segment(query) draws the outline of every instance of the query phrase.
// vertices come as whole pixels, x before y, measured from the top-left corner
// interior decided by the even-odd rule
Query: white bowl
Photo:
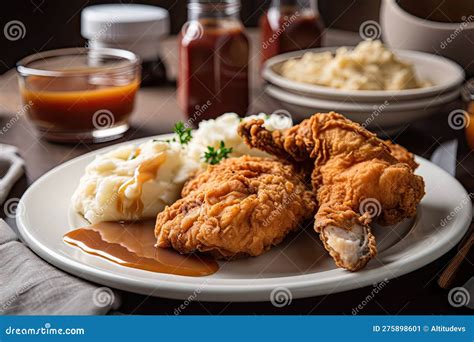
[[[351,99],[344,101],[318,99],[302,96],[272,85],[265,86],[265,92],[277,101],[282,108],[289,111],[295,120],[301,120],[306,118],[317,112],[322,112],[335,111],[343,114],[350,119],[363,125],[371,130],[378,131],[392,132],[397,129],[407,124],[428,116],[438,113],[448,104],[459,97],[459,89],[455,89],[440,96],[436,96],[418,100],[401,102],[393,101],[389,98],[379,103],[372,103],[358,102]]]
[[[384,0],[381,5],[380,18],[383,40],[390,47],[396,49],[405,49],[429,52],[447,57],[459,63],[466,71],[470,75],[474,75],[474,55],[472,51],[474,47],[474,16],[467,14],[466,20],[461,23],[444,23],[427,20],[413,15],[407,12],[399,6],[395,0]]]
[[[265,80],[270,83],[291,92],[309,97],[322,99],[339,100],[350,99],[367,103],[372,102],[382,102],[388,98],[399,101],[410,100],[437,96],[444,93],[449,92],[459,87],[464,79],[464,71],[459,65],[445,58],[430,54],[416,51],[396,50],[395,52],[400,58],[413,64],[417,75],[420,79],[432,81],[434,85],[429,87],[396,91],[352,90],[347,90],[309,84],[290,80],[280,75],[279,70],[282,63],[291,58],[300,58],[305,52],[309,51],[313,52],[336,51],[335,47],[327,47],[315,49],[305,50],[287,53],[273,57],[266,62],[263,69],[262,75]]]

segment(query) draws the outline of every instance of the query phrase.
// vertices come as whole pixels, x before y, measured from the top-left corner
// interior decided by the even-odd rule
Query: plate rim
[[[198,293],[199,300],[221,302],[235,301],[244,302],[268,301],[270,293],[276,286],[282,286],[290,290],[293,298],[303,298],[345,291],[370,285],[383,279],[392,279],[416,270],[437,259],[450,250],[452,246],[446,243],[448,239],[456,245],[466,233],[470,222],[467,218],[472,217],[472,205],[463,207],[465,215],[450,222],[450,226],[457,226],[456,230],[447,234],[431,247],[413,256],[408,256],[385,265],[352,273],[339,269],[335,269],[317,273],[259,279],[211,279],[207,277],[196,277],[202,281],[177,283],[181,279],[190,277],[171,275],[161,276],[156,282],[145,284],[145,279],[134,276],[130,278],[125,274],[99,269],[76,260],[72,256],[64,255],[38,241],[28,227],[25,210],[17,213],[16,220],[19,232],[22,239],[34,252],[49,263],[68,273],[93,282],[131,292],[160,297],[184,300],[191,294],[196,294],[196,289],[200,284],[205,283]],[[55,167],[36,180],[25,192],[20,200],[25,201],[49,177],[74,163],[122,145],[135,144],[158,137],[163,138],[171,134],[165,134],[118,143],[81,155]],[[417,159],[437,169],[453,180],[461,191],[463,196],[469,196],[466,190],[456,179],[434,164],[417,155]],[[322,281],[316,276],[326,272],[326,276]],[[395,245],[381,253],[388,253]],[[352,283],[357,277],[357,287]],[[337,279],[338,285],[334,289],[334,283]]]
[[[292,58],[299,58],[306,52],[312,52],[319,53],[328,51],[332,52],[336,51],[339,47],[322,47],[311,49],[289,52],[275,56],[267,60],[264,64],[262,72],[262,76],[266,81],[282,87],[315,95],[322,95],[337,99],[348,97],[360,99],[375,99],[379,100],[387,97],[400,99],[434,97],[441,93],[452,89],[461,84],[465,76],[465,72],[459,65],[445,57],[431,54],[419,51],[402,49],[391,49],[402,58],[410,58],[411,55],[419,58],[441,62],[457,71],[456,79],[446,84],[439,84],[423,88],[407,89],[397,91],[383,90],[352,90],[340,89],[300,82],[288,79],[280,75],[271,68],[276,65]],[[355,46],[345,46],[352,50]]]
[[[275,99],[280,99],[289,103],[309,107],[328,109],[337,105],[341,111],[354,111],[355,108],[359,112],[366,112],[370,113],[374,111],[374,107],[380,104],[377,102],[369,103],[355,102],[342,102],[339,100],[332,100],[307,97],[290,92],[281,87],[272,84],[264,85],[264,91]],[[431,107],[438,107],[450,102],[459,97],[461,90],[459,89],[454,89],[440,95],[424,99],[414,100],[415,104],[413,103],[404,102],[391,104],[383,110],[387,113],[423,109]],[[367,115],[359,113],[360,115],[367,116]]]

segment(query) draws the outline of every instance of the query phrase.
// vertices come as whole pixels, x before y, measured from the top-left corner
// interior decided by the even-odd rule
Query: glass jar
[[[235,112],[243,117],[247,112],[249,101],[248,69],[249,59],[249,42],[243,25],[239,18],[240,1],[209,1],[201,0],[188,2],[188,22],[183,26],[179,38],[178,102],[188,119],[188,125],[193,126],[200,121],[215,118],[226,112]]]
[[[68,48],[41,52],[27,57],[18,62],[17,68],[20,92],[27,116],[39,132],[42,138],[58,142],[103,142],[121,137],[129,128],[129,119],[134,109],[135,97],[140,84],[140,59],[130,51],[110,49]]]
[[[320,47],[322,43],[324,26],[318,10],[317,0],[273,0],[267,12],[263,14],[260,19],[261,37],[261,59],[262,63],[274,56],[283,53],[293,51]]]

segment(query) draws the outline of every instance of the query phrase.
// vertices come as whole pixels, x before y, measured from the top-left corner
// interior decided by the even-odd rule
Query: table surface
[[[26,176],[18,182],[9,197],[20,197],[28,186],[47,171],[64,162],[87,152],[119,142],[164,133],[170,132],[175,122],[184,118],[176,102],[176,90],[172,81],[168,86],[141,89],[138,94],[136,109],[131,122],[132,127],[122,139],[110,143],[65,145],[50,143],[41,139],[24,117],[16,115],[21,109],[15,70],[0,76],[0,124],[9,130],[0,133],[0,143],[10,144],[19,147],[19,152],[26,162]],[[440,288],[437,284],[437,279],[444,268],[457,251],[457,247],[441,258],[419,270],[390,281],[384,289],[360,311],[360,314],[460,314],[469,312],[467,308],[454,308],[448,304],[447,291]],[[194,300],[182,314],[352,314],[352,309],[361,303],[372,291],[371,286],[356,290],[325,296],[294,300],[289,306],[277,308],[268,303],[211,303]],[[474,192],[474,154],[466,146],[462,132],[450,129],[446,119],[448,111],[435,116],[403,127],[392,139],[419,155],[428,158],[441,143],[453,139],[458,139],[460,143],[456,176],[470,192]],[[120,311],[126,314],[171,314],[183,302],[159,298],[153,298],[122,291],[122,304]],[[278,109],[278,104],[263,93],[257,70],[259,57],[258,36],[256,30],[250,30],[252,48],[251,67],[251,97],[250,113],[271,112]],[[177,47],[176,38],[172,37],[163,42],[163,55],[167,66],[169,79],[175,79],[177,64]],[[355,45],[361,39],[357,34],[339,31],[329,30],[326,37],[326,46]],[[468,260],[467,265],[462,269],[463,273],[473,275],[472,260]],[[13,220],[6,220],[15,227]]]

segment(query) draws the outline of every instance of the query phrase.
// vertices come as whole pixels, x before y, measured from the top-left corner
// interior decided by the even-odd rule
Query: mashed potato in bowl
[[[209,147],[217,148],[222,140],[227,148],[233,148],[230,156],[235,157],[245,155],[261,156],[266,154],[258,150],[249,148],[238,135],[237,128],[241,120],[248,120],[252,118],[260,118],[265,120],[266,127],[271,130],[275,128],[284,129],[292,126],[291,119],[262,114],[241,119],[237,114],[227,113],[214,120],[210,120],[201,122],[198,129],[192,132],[192,140],[184,146],[173,140],[160,140],[152,139],[138,146],[132,144],[121,146],[109,152],[99,155],[88,165],[72,198],[73,209],[84,216],[89,222],[94,223],[106,221],[125,221],[155,218],[158,213],[178,199],[184,182],[197,172],[205,169],[208,165],[203,158],[204,154]]]
[[[282,64],[280,72],[283,77],[300,82],[348,90],[400,90],[426,87],[432,84],[428,81],[418,80],[413,65],[398,58],[393,52],[389,50],[379,41],[363,41],[351,50],[345,47],[338,48],[335,54],[328,51],[320,53],[307,52],[300,59],[290,59]]]

